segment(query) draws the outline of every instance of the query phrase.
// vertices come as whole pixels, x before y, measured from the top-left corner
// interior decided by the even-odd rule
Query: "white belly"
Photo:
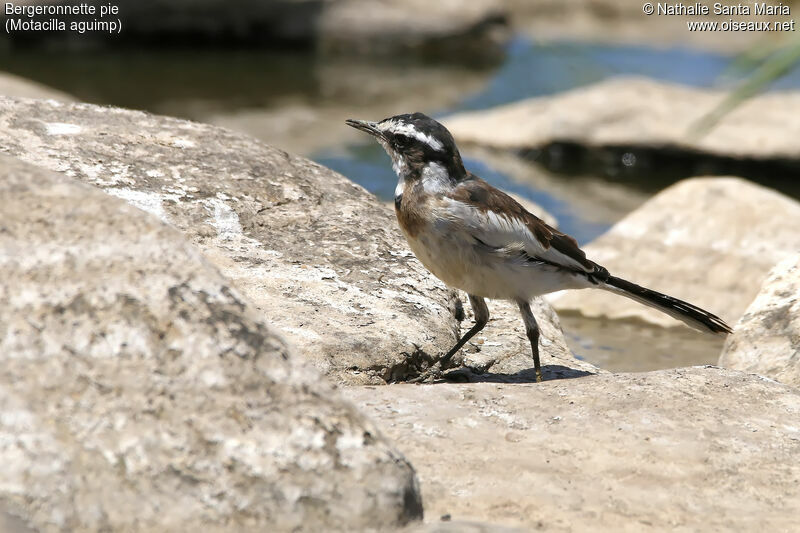
[[[493,299],[522,300],[527,301],[536,296],[564,289],[588,287],[586,281],[562,269],[539,263],[529,263],[487,252],[484,248],[476,246],[475,241],[465,234],[460,232],[446,234],[434,231],[430,227],[413,237],[406,236],[410,247],[422,264],[438,278],[451,287],[463,290],[470,294]]]

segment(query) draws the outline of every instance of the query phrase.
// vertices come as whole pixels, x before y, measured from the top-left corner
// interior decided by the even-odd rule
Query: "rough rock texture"
[[[0,346],[0,462],[5,466],[0,489],[0,508],[43,531],[152,531],[302,529],[313,531],[401,525],[422,515],[414,470],[363,416],[350,407],[311,369],[300,362],[229,283],[174,228],[91,187],[4,156],[0,160]]]
[[[750,303],[773,265],[800,249],[800,203],[771,190],[738,178],[694,178],[677,183],[655,196],[584,248],[588,257],[606,267],[615,275],[645,286],[688,301],[720,316],[733,326]],[[583,290],[553,294],[551,301],[557,310],[578,312],[589,317],[638,318],[654,324],[668,326],[680,324],[676,320],[628,299],[599,290]]]
[[[773,268],[754,301],[750,305],[734,329],[734,334],[728,337],[719,361],[720,365],[739,370],[761,374],[785,383],[800,387],[800,255],[794,255],[784,260]]]
[[[284,331],[299,353],[337,380],[372,382],[405,378],[418,365],[446,350],[455,342],[456,323],[448,306],[447,294],[401,244],[392,213],[347,179],[323,167],[223,129],[136,112],[85,105],[63,106],[39,101],[5,100],[0,101],[1,150],[43,167],[58,170],[104,190],[154,214],[180,229],[254,302],[271,323]]]
[[[176,226],[252,300],[270,323],[280,328],[302,356],[336,380],[351,383],[382,383],[414,377],[454,344],[458,327],[447,290],[416,261],[400,235],[393,212],[360,187],[328,169],[260,143],[248,137],[211,126],[113,108],[0,98],[0,150],[35,164],[66,173],[124,199]],[[560,348],[549,352],[572,359],[556,324],[547,338]],[[517,322],[513,333],[524,340],[524,328]]]
[[[698,367],[636,374],[610,374],[532,384],[499,385],[492,383],[347,388],[343,393],[365,411],[397,442],[418,471],[428,519],[449,513],[454,520],[478,520],[547,531],[712,531],[794,530],[800,513],[800,393],[795,389],[757,376],[711,367]]]
[[[622,77],[551,96],[528,99],[489,110],[463,113],[452,116],[443,121],[458,141],[511,149],[538,148],[553,142],[573,142],[587,146],[674,147],[724,156],[767,158],[800,158],[800,146],[793,140],[800,136],[800,114],[786,111],[800,108],[800,93],[769,93],[752,98],[730,113],[708,134],[698,139],[690,138],[688,134],[694,122],[711,110],[726,96],[727,92],[692,88],[635,77]]]
[[[77,100],[72,96],[42,84],[8,73],[0,72],[0,95],[6,96],[32,98],[47,99],[52,99],[64,102],[73,102]]]

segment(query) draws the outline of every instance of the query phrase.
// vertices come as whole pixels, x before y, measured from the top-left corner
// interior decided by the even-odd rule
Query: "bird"
[[[486,299],[510,300],[516,303],[523,320],[527,337],[530,343],[536,382],[542,381],[539,351],[539,328],[530,307],[531,298],[560,290],[594,288],[612,292],[663,312],[699,330],[716,334],[731,334],[731,328],[719,317],[692,304],[611,275],[607,269],[589,259],[573,237],[559,231],[528,211],[514,199],[466,169],[452,135],[441,123],[420,112],[392,116],[379,121],[347,119],[345,123],[372,136],[387,152],[398,179],[394,199],[396,217],[409,246],[419,261],[435,276],[451,288],[465,291],[473,311],[475,323],[438,362],[440,368],[445,369],[454,355],[489,322],[489,314]]]

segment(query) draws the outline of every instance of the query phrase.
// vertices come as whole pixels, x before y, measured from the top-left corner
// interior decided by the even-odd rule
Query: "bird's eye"
[[[396,135],[394,138],[394,142],[397,147],[402,148],[408,148],[411,144],[411,140],[408,136],[404,135]]]

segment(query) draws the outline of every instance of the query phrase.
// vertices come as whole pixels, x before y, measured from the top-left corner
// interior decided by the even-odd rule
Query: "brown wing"
[[[467,178],[457,185],[450,196],[453,199],[473,207],[483,213],[492,213],[510,220],[520,222],[529,232],[545,253],[534,250],[527,250],[532,259],[555,263],[566,268],[577,270],[581,269],[587,273],[598,274],[605,272],[604,268],[587,259],[574,238],[550,226],[527,210],[509,195],[493,187],[483,180],[468,172]],[[559,254],[569,261],[559,260]],[[552,250],[558,253],[553,255]]]

